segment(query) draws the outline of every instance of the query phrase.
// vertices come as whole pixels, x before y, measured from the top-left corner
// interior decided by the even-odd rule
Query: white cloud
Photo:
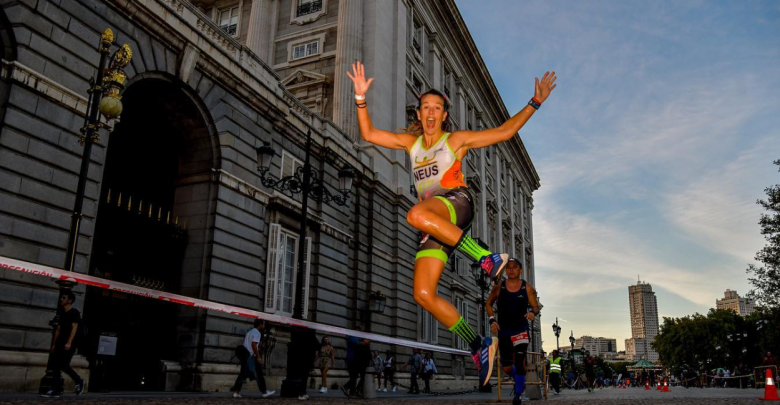
[[[758,220],[763,209],[754,202],[759,198],[766,198],[762,189],[770,184],[760,182],[769,179],[777,167],[770,162],[780,156],[779,136],[771,140],[765,140],[749,150],[743,152],[733,161],[725,164],[717,170],[708,173],[696,181],[688,185],[679,192],[664,194],[665,206],[665,219],[679,228],[688,235],[691,242],[706,247],[711,251],[730,255],[738,261],[748,262],[763,245],[765,241],[759,232]]]

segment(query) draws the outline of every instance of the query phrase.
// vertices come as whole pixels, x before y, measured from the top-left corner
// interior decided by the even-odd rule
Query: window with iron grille
[[[219,18],[218,23],[219,26],[223,31],[232,36],[236,36],[238,31],[239,11],[239,7],[237,6],[221,9],[220,9],[218,13]]]
[[[310,14],[321,11],[323,4],[322,0],[300,0],[298,4],[297,11],[297,16],[299,17],[305,15]]]

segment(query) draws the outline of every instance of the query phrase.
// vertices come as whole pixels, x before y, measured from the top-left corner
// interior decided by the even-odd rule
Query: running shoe
[[[478,369],[481,385],[487,385],[492,375],[492,370],[494,366],[495,356],[498,344],[498,340],[490,337],[485,337],[479,350],[473,354],[472,358]]]
[[[488,275],[492,280],[496,280],[503,276],[504,271],[509,261],[509,254],[501,254],[495,253],[484,257],[479,262],[481,267]]]
[[[56,391],[52,390],[49,390],[39,396],[49,398],[58,398],[60,397],[60,393]]]
[[[262,394],[262,397],[265,398],[266,398],[272,395],[277,391],[274,390],[267,390],[266,393]]]
[[[82,379],[76,384],[75,385],[75,392],[77,396],[82,394],[84,389],[85,383],[83,379]]]

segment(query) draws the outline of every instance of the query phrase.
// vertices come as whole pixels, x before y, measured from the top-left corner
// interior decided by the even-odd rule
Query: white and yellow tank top
[[[459,187],[467,187],[461,168],[461,161],[447,143],[450,133],[444,133],[434,145],[427,149],[423,146],[423,136],[418,137],[409,151],[414,179],[415,188],[421,201],[436,196],[445,194],[449,190]]]

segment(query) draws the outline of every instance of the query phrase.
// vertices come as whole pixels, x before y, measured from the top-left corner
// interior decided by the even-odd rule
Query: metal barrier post
[[[501,375],[501,371],[502,367],[500,363],[500,352],[498,349],[496,352],[496,361],[498,364],[498,382],[497,386],[498,390],[498,402],[501,402],[501,388],[502,384]]]
[[[376,398],[376,393],[374,385],[374,380],[376,373],[376,371],[373,366],[368,366],[365,370],[363,381],[363,399],[372,399]]]
[[[770,368],[774,369],[773,372],[773,379],[776,383],[778,377],[777,376],[777,366],[773,365],[769,366],[758,366],[754,368],[754,373],[755,387],[756,389],[760,388],[759,385],[760,384],[766,385],[766,378],[765,371],[763,375],[759,372],[759,369],[766,369]]]

